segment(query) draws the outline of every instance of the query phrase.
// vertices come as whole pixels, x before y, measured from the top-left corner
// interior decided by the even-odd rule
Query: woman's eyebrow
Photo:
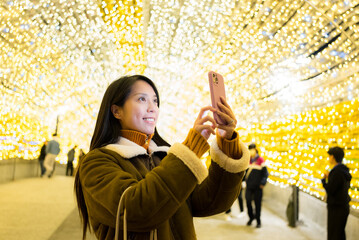
[[[139,95],[143,95],[148,96],[148,94],[147,93],[143,93],[139,92],[140,93],[134,93],[133,96]],[[155,94],[154,93],[153,97],[157,98],[157,95]]]

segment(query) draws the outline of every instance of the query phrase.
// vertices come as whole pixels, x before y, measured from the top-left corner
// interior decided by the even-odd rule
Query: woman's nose
[[[148,106],[148,110],[146,111],[150,112],[154,112],[157,107],[157,104],[152,102],[150,102]]]

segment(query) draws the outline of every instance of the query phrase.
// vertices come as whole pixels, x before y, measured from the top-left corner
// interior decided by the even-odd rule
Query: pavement
[[[28,178],[0,184],[0,239],[13,240],[82,240],[82,228],[75,201],[73,186],[74,178],[69,176],[62,176],[56,175],[51,178]],[[195,224],[198,240],[221,240],[242,239],[261,240],[265,239],[276,240],[326,240],[326,235],[322,231],[306,225],[300,222],[296,228],[289,227],[286,221],[269,210],[264,205],[262,209],[262,227],[257,229],[255,220],[250,227],[246,225],[248,218],[245,213],[239,213],[238,204],[236,201],[232,208],[232,216],[230,220],[224,213],[205,218],[195,218]],[[92,240],[97,239],[88,232],[87,240]]]

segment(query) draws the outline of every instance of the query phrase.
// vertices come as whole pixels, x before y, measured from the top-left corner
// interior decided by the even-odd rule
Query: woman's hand
[[[226,122],[223,124],[218,124],[217,122],[217,128],[218,134],[224,138],[229,139],[229,141],[232,137],[236,127],[237,121],[233,112],[229,105],[223,97],[220,97],[221,102],[217,104],[219,110],[216,111],[217,115],[220,117],[223,122]]]
[[[214,112],[217,110],[216,109],[210,106],[208,106],[206,107],[201,108],[200,112],[194,124],[193,129],[197,131],[198,131],[207,141],[211,134],[213,134],[214,136],[215,132],[214,130],[216,127],[216,123],[214,119],[210,116],[208,115],[204,116],[205,112],[210,111]],[[209,122],[213,123],[210,125],[206,124],[205,123]]]

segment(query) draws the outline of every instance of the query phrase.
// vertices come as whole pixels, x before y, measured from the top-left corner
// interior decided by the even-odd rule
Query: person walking
[[[59,140],[56,133],[54,133],[51,141],[49,141],[46,147],[46,154],[44,162],[44,165],[46,169],[46,171],[44,175],[48,176],[50,178],[53,174],[54,167],[56,158],[60,151],[60,147]]]
[[[66,172],[66,176],[73,176],[73,163],[75,156],[75,150],[77,147],[77,145],[75,145],[72,149],[68,151],[67,156],[68,158]]]
[[[260,157],[258,150],[255,144],[251,143],[248,148],[250,152],[250,164],[246,174],[245,180],[246,184],[246,190],[245,195],[248,213],[249,219],[247,223],[249,227],[252,223],[255,218],[257,222],[256,228],[261,228],[261,208],[263,193],[263,189],[267,181],[268,175],[269,175],[263,157]],[[253,200],[255,207],[255,213],[253,213],[253,209],[252,204]]]
[[[231,208],[229,209],[225,212],[226,220],[228,221],[232,220],[232,216],[239,218],[243,216],[242,214],[244,213],[244,208],[242,194],[242,190],[244,189],[242,189],[244,184],[242,184],[242,187],[240,191],[239,195],[237,199],[238,199],[239,209],[240,211],[239,215],[236,216],[232,214],[232,210]]]
[[[78,157],[78,161],[79,163],[82,158],[83,156],[84,158],[85,154],[83,150],[84,149],[80,149]]]
[[[40,154],[38,158],[40,166],[40,176],[41,178],[44,174],[46,170],[46,168],[44,166],[44,161],[46,154],[46,150],[47,142],[46,139],[42,146],[40,152]]]
[[[350,173],[348,168],[342,163],[344,156],[344,150],[338,146],[330,148],[327,152],[329,156],[328,158],[329,164],[332,169],[329,173],[325,173],[321,181],[327,195],[327,208],[328,212],[327,221],[327,240],[346,240],[345,228],[350,210],[349,209],[350,195],[349,197],[348,191],[350,186],[350,182],[352,177]]]
[[[160,240],[177,239],[196,240],[193,218],[209,216],[223,212],[229,208],[238,196],[245,171],[249,164],[249,152],[246,146],[240,142],[238,134],[235,130],[237,121],[233,112],[226,100],[222,97],[217,110],[211,106],[201,108],[192,128],[188,132],[187,138],[181,143],[175,143],[171,146],[157,133],[156,124],[158,120],[160,103],[157,89],[150,79],[141,75],[134,75],[120,78],[109,85],[103,97],[89,151],[80,161],[75,177],[75,187],[78,205],[83,225],[83,238],[89,227],[93,230],[98,239],[156,239]],[[201,156],[210,149],[212,161],[208,170],[202,163]],[[223,122],[220,126],[207,111],[216,112]],[[217,136],[210,146],[207,141],[211,134]]]

